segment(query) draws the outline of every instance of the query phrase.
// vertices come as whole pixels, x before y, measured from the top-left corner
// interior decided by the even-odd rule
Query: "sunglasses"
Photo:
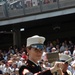
[[[31,47],[36,49],[43,50],[45,49],[45,46],[42,44],[32,44]]]

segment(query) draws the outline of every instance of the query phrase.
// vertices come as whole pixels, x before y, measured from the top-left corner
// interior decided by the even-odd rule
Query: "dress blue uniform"
[[[38,75],[51,75],[53,74],[49,71],[51,70],[48,70],[42,71],[42,69],[39,65],[37,66],[36,64],[29,60],[28,59],[26,65],[21,66],[19,70],[19,75],[24,75],[22,74],[24,69],[26,69],[30,71],[28,74],[24,74],[27,75],[35,75],[33,74],[38,73]],[[40,72],[40,73],[39,74],[39,72]]]

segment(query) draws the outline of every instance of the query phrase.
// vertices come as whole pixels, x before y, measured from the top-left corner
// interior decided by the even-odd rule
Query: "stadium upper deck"
[[[75,12],[74,8],[75,10],[75,0],[3,0],[5,1],[2,0],[0,3],[0,25],[4,25],[11,24],[21,22],[25,21],[23,22],[37,19],[40,19],[50,17],[61,15],[70,14]],[[18,21],[16,20],[16,22],[14,20],[14,18],[15,20],[17,17]],[[5,21],[6,19],[7,21],[8,22]],[[20,20],[18,19],[21,18]],[[8,20],[11,19],[10,21]],[[12,20],[14,21],[11,21]]]
[[[0,1],[0,44],[4,46],[4,43],[6,46],[8,41],[8,44],[12,43],[20,45],[20,43],[25,43],[26,36],[27,37],[35,34],[39,34],[40,32],[40,35],[46,36],[46,37],[48,40],[52,38],[52,39],[56,38],[67,37],[72,37],[70,36],[74,37],[75,27],[74,28],[75,22],[75,0],[5,0],[3,1],[4,0]],[[21,32],[19,32],[20,27],[21,28],[25,28],[25,32]],[[61,30],[59,31],[55,31],[59,28]],[[21,33],[21,42],[20,39],[20,33]],[[13,33],[11,32],[14,31]],[[58,28],[56,28],[57,26]],[[14,33],[15,31],[15,35]],[[6,40],[5,38],[6,36]],[[13,40],[14,38],[14,42]]]

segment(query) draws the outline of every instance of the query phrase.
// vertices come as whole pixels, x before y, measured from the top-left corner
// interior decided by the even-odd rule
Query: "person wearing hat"
[[[68,69],[69,65],[72,60],[71,56],[69,55],[67,55],[62,53],[60,54],[59,55],[59,61],[64,62],[65,62],[63,65],[61,69],[62,71],[62,75],[72,75],[71,71]]]
[[[27,43],[26,47],[28,55],[28,59],[26,63],[24,64],[26,65],[22,65],[19,69],[19,75],[53,75],[53,73],[59,69],[60,69],[60,66],[64,64],[61,62],[56,62],[54,66],[50,68],[48,68],[43,71],[41,67],[39,66],[38,61],[41,60],[41,57],[43,53],[44,48],[44,44],[45,38],[41,36],[36,35],[28,38],[27,39]]]

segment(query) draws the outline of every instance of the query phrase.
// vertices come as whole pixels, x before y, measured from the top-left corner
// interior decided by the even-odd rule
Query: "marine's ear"
[[[31,49],[31,47],[27,47],[26,49],[27,53],[28,56]]]

